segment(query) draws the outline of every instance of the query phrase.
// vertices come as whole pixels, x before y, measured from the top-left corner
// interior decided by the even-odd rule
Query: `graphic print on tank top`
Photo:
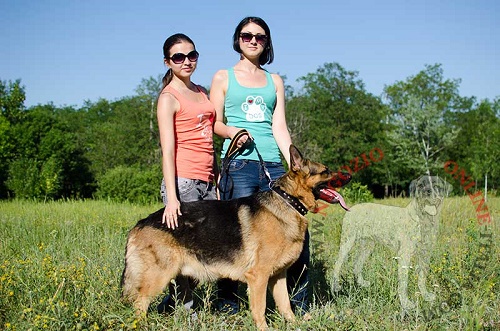
[[[213,120],[213,115],[211,114],[199,114],[198,116],[199,122],[196,127],[197,128],[202,127],[201,136],[207,141],[212,141],[213,131],[211,124],[212,124]]]
[[[261,96],[256,96],[248,95],[246,100],[241,106],[242,111],[245,112],[247,121],[252,122],[263,122],[265,118],[265,113],[267,109],[266,104]]]

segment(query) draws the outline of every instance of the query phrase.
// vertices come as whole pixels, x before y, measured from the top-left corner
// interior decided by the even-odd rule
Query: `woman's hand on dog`
[[[165,207],[162,219],[162,224],[166,224],[167,228],[174,229],[178,227],[178,216],[182,215],[181,211],[180,210],[180,203],[177,199],[174,201],[169,201]]]

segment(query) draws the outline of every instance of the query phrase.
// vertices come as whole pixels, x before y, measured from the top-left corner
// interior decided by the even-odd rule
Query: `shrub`
[[[119,202],[127,201],[137,203],[150,203],[160,201],[160,186],[162,178],[162,173],[158,164],[147,169],[144,169],[137,166],[125,167],[127,166],[118,166],[108,171],[98,179],[98,188],[96,193],[96,197],[102,199],[106,199]]]
[[[366,185],[362,185],[357,182],[352,182],[347,186],[342,188],[340,191],[344,198],[351,203],[357,203],[370,202],[374,200],[374,197],[372,193]]]
[[[28,158],[22,158],[15,160],[11,163],[9,168],[8,179],[6,183],[9,190],[11,190],[16,198],[25,199],[56,199],[61,196],[62,184],[61,175],[63,171],[60,163],[55,157],[51,157],[45,161],[39,161]]]
[[[7,188],[12,191],[15,197],[18,198],[23,199],[39,197],[42,193],[38,184],[40,175],[39,167],[36,161],[28,158],[19,158],[19,159],[12,161],[9,167],[8,178],[6,184]]]

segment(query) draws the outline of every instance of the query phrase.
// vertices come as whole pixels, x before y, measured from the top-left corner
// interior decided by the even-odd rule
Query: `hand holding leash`
[[[233,151],[239,150],[243,148],[244,150],[249,143],[254,140],[253,139],[249,132],[245,129],[235,128],[237,127],[232,127],[236,132],[232,135],[230,147],[228,150],[229,154],[232,154]]]
[[[246,129],[240,129],[233,137],[228,148],[224,157],[224,161],[222,165],[221,174],[221,178],[224,174],[226,176],[226,180],[232,180],[228,170],[229,163],[237,154],[241,154],[250,144],[254,143],[254,140]],[[269,172],[261,155],[258,150],[256,145],[254,144],[253,147],[258,156],[260,165],[269,183],[269,188],[272,189],[274,182],[271,177]],[[218,185],[219,190],[226,193],[232,190],[232,184],[233,183],[229,184],[230,189],[228,190],[222,191],[220,185]]]
[[[222,165],[218,180],[217,181],[218,194],[222,193],[224,195],[232,190],[232,179],[229,173],[229,165],[231,160],[239,154],[243,152],[253,140],[249,132],[245,129],[240,129],[233,127],[231,129],[239,130],[233,135],[227,150],[224,156]],[[221,188],[220,181],[224,176],[226,181],[225,189]]]
[[[238,140],[236,144],[236,146],[239,148],[243,148],[241,147],[245,146],[249,139],[251,140],[252,139],[249,134],[247,135],[241,135]]]

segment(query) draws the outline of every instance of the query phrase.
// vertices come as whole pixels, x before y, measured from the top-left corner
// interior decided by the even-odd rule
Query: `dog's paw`
[[[413,302],[408,299],[403,301],[402,300],[401,305],[403,310],[408,311],[414,310],[416,306]]]
[[[432,302],[436,300],[436,295],[434,293],[430,292],[424,292],[422,295],[423,299],[428,302]]]
[[[331,289],[332,293],[336,293],[341,291],[342,288],[341,287],[340,283],[338,279],[333,279],[331,286]]]
[[[362,278],[358,278],[357,281],[358,285],[362,287],[366,288],[370,286],[370,281],[367,281]]]

